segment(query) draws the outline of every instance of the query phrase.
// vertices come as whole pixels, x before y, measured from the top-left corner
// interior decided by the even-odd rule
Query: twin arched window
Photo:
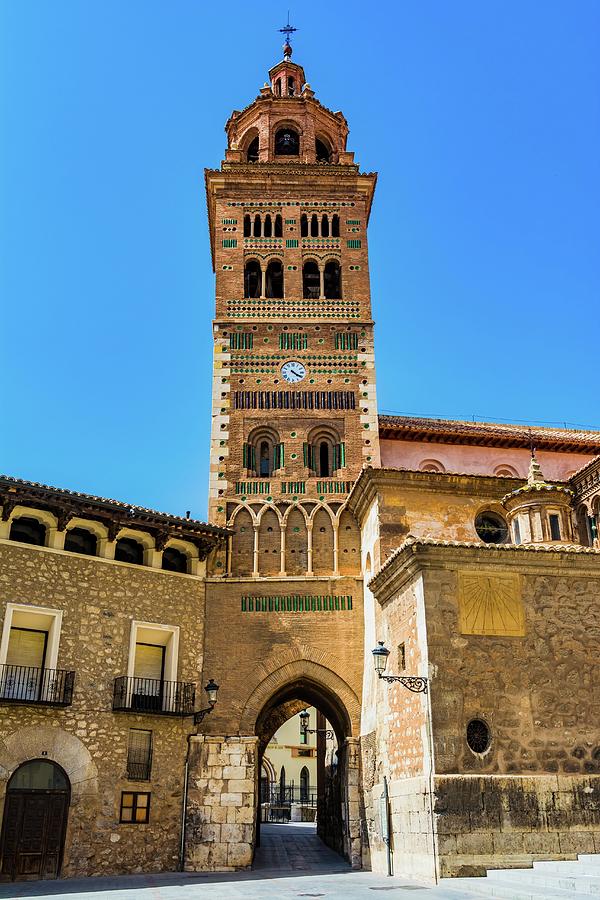
[[[303,266],[303,298],[308,299],[340,299],[342,295],[341,268],[337,260],[329,260],[321,270],[316,262],[309,259]]]
[[[280,442],[278,433],[272,428],[261,427],[249,435],[248,442],[243,444],[243,466],[252,473],[255,478],[270,478],[272,474],[284,466],[284,445]]]
[[[284,284],[283,267],[280,260],[276,259],[268,261],[267,268],[263,270],[258,260],[250,260],[246,263],[244,271],[244,298],[258,298],[262,297],[280,299],[284,298]]]
[[[333,430],[319,428],[308,435],[308,440],[304,445],[304,463],[306,467],[313,471],[316,476],[322,478],[332,477],[336,471],[346,465],[345,450],[345,444]]]

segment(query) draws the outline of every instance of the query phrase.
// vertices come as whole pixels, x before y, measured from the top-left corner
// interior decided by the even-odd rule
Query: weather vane
[[[279,29],[279,33],[284,33],[286,37],[285,41],[284,50],[285,58],[288,59],[291,57],[292,48],[290,42],[290,35],[298,30],[296,27],[290,25],[289,15],[289,11],[288,9],[287,21],[287,25]]]

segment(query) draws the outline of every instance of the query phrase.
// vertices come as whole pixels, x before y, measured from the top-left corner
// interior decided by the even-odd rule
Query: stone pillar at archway
[[[255,808],[259,786],[258,755],[258,738],[254,736],[194,735],[190,738],[187,805],[184,844],[184,870],[189,871],[230,871],[249,867],[252,863],[255,840]]]

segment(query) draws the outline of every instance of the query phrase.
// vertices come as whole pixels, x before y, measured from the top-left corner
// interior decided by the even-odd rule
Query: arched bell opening
[[[282,299],[284,296],[284,282],[283,267],[280,260],[271,260],[268,264],[266,271],[266,298]]]

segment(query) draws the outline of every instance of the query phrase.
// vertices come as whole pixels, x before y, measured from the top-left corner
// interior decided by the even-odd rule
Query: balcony
[[[118,711],[158,715],[186,716],[194,714],[195,694],[195,683],[174,682],[136,677],[121,676],[114,679],[113,710]]]
[[[61,706],[70,706],[72,702],[75,672],[71,671],[12,665],[0,665],[0,702],[30,705]]]

